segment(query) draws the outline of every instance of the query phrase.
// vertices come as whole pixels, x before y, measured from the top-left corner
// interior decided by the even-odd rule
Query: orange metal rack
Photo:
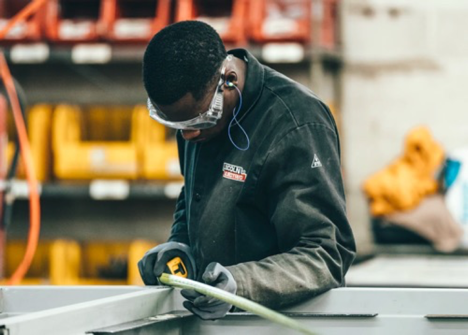
[[[123,42],[140,42],[145,43],[149,41],[154,34],[170,23],[171,13],[173,9],[175,1],[167,0],[105,0],[103,13],[105,22],[107,27],[106,38],[112,41]]]
[[[321,29],[320,40],[319,44],[323,47],[330,49],[336,46],[337,42],[338,28],[337,26],[338,22],[338,0],[322,0],[323,4],[322,21],[320,25]]]
[[[45,7],[46,12],[45,31],[47,37],[50,41],[57,42],[92,42],[100,39],[105,28],[105,23],[103,19],[103,3],[109,0],[50,0]]]
[[[293,41],[305,43],[310,41],[311,29],[311,20],[312,4],[311,0],[258,0],[250,2],[249,19],[250,22],[249,37],[257,43]]]
[[[25,22],[19,23],[6,35],[4,41],[18,42],[19,41],[39,41],[42,37],[42,25],[44,17],[44,9],[37,11],[37,13],[33,14],[31,18]],[[9,20],[17,14],[24,7],[32,1],[30,0],[0,0],[0,30],[5,27]]]
[[[219,1],[215,0],[179,0],[177,10],[176,21],[191,20],[201,20],[213,26],[218,32],[225,43],[231,43],[237,45],[242,45],[247,42],[246,29],[247,22],[248,0],[242,0]]]

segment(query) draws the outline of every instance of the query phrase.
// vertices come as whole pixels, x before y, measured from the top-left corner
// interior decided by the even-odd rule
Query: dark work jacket
[[[189,244],[196,260],[199,281],[206,266],[211,262],[217,262],[228,268],[237,282],[237,294],[272,308],[278,308],[307,299],[332,288],[344,285],[344,277],[355,256],[355,245],[353,235],[346,215],[345,198],[340,167],[340,150],[337,129],[329,109],[311,91],[281,74],[261,64],[248,51],[237,49],[229,52],[247,62],[247,72],[243,95],[243,105],[238,117],[250,140],[250,148],[246,151],[237,150],[230,141],[226,129],[217,137],[206,143],[193,143],[186,141],[178,134],[179,154],[185,185],[178,199],[170,240]],[[236,145],[245,146],[247,141],[237,125],[230,130]]]

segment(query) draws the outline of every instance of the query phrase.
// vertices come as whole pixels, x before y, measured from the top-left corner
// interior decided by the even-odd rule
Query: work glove
[[[138,266],[141,278],[142,278],[145,285],[156,285],[160,284],[158,279],[163,272],[171,274],[167,263],[175,259],[174,258],[179,257],[185,266],[185,268],[181,266],[172,267],[175,271],[181,274],[185,277],[192,280],[196,278],[196,269],[195,262],[191,253],[190,247],[185,244],[176,242],[166,242],[155,247],[146,252],[143,258],[138,262]]]
[[[188,310],[199,317],[204,320],[212,320],[224,317],[233,306],[215,298],[208,297],[193,290],[185,289],[181,291],[182,296],[189,300],[183,302],[183,306]],[[203,274],[202,279],[205,283],[233,294],[236,294],[237,288],[236,282],[231,273],[219,263],[211,262],[206,268]]]

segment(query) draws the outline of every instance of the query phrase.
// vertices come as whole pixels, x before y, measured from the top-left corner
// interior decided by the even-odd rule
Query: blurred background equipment
[[[436,171],[440,168],[443,161],[444,153],[440,145],[434,141],[428,129],[421,127],[411,131],[406,138],[404,151],[403,155],[388,167],[367,179],[363,186],[364,191],[369,199],[371,212],[372,214],[377,216],[395,213],[398,211],[412,209],[419,204],[423,197],[435,193],[438,188],[436,177]]]

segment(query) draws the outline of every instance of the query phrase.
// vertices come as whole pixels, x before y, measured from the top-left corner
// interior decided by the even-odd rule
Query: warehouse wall
[[[431,129],[436,139],[448,150],[468,144],[468,101],[467,97],[468,69],[468,19],[468,2],[461,0],[422,0],[407,2],[391,0],[345,0],[342,8],[343,54],[344,64],[342,76],[342,108],[344,159],[348,197],[349,215],[358,238],[358,246],[362,252],[369,248],[372,238],[369,232],[367,205],[360,188],[365,178],[393,160],[401,151],[405,134],[414,126],[425,125]]]

